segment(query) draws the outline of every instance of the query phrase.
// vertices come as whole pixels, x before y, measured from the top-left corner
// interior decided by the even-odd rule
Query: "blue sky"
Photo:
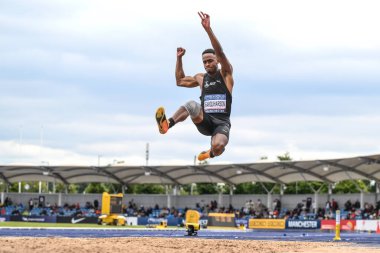
[[[97,165],[99,156],[100,165],[113,164],[117,159],[127,165],[145,165],[146,142],[150,147],[149,165],[182,164],[193,164],[195,155],[209,147],[210,138],[198,133],[190,121],[177,125],[166,135],[159,135],[153,116],[156,108],[163,105],[170,116],[184,102],[198,99],[201,90],[180,88],[175,85],[174,73],[177,47],[182,45],[187,51],[184,59],[184,69],[187,76],[202,72],[201,52],[211,45],[196,12],[201,10],[210,14],[212,27],[234,68],[235,87],[233,95],[231,137],[225,153],[209,163],[239,163],[256,162],[264,155],[271,161],[288,151],[294,160],[337,158],[380,153],[380,114],[380,35],[378,31],[380,2],[376,1],[251,1],[219,1],[192,0],[176,1],[120,1],[73,1],[22,0],[18,1],[0,1],[0,155],[0,164]]]

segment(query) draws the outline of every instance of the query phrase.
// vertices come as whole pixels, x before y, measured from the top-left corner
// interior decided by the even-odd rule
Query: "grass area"
[[[119,229],[126,228],[142,228],[146,226],[109,226],[94,224],[81,224],[61,223],[53,223],[33,222],[22,222],[8,221],[6,222],[0,222],[0,227],[41,227],[45,228],[46,227],[50,227],[54,228],[55,227],[76,228],[121,228]]]

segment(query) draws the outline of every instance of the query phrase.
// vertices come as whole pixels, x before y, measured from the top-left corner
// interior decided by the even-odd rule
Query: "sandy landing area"
[[[0,253],[7,253],[15,252],[26,253],[45,253],[49,252],[58,253],[79,253],[83,252],[100,253],[130,252],[137,253],[145,252],[154,253],[169,253],[200,252],[205,253],[209,252],[226,253],[258,252],[263,253],[275,253],[279,252],[284,253],[292,252],[303,253],[320,253],[324,252],[333,253],[356,253],[360,252],[371,253],[380,253],[380,247],[364,247],[353,244],[338,242],[301,242],[241,240],[223,240],[188,238],[133,238],[129,237],[125,238],[58,238],[2,237],[0,240]]]

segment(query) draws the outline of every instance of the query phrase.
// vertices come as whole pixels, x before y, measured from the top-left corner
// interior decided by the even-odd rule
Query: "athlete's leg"
[[[169,120],[169,128],[171,127],[175,124],[182,121],[186,120],[189,115],[191,118],[194,123],[200,123],[203,119],[203,114],[202,109],[200,104],[194,101],[189,101],[178,109],[174,114]]]
[[[203,160],[217,156],[221,155],[224,151],[225,150],[225,146],[228,144],[229,138],[230,125],[228,124],[222,124],[224,125],[219,125],[215,130],[213,135],[211,139],[211,147],[208,151],[204,151],[199,154],[198,156],[198,160],[202,161]]]
[[[225,147],[228,143],[228,137],[224,134],[218,133],[212,137],[211,144],[211,150],[212,154],[210,155],[218,156],[222,154],[224,152],[225,148]]]
[[[202,161],[207,159],[210,158],[221,155],[224,152],[225,148],[225,147],[228,143],[228,137],[224,134],[217,133],[217,134],[212,137],[211,142],[211,147],[210,149],[206,151],[202,151],[198,156],[198,160]]]
[[[194,101],[189,101],[182,106],[176,111],[172,117],[167,120],[165,113],[165,111],[163,107],[158,108],[156,112],[156,120],[161,134],[165,134],[169,129],[169,128],[173,127],[176,123],[186,120],[190,115],[192,120],[195,124],[202,122],[203,118],[203,112],[200,104]]]

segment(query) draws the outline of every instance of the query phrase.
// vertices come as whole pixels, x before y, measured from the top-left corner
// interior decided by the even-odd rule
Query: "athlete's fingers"
[[[198,12],[198,14],[202,20],[204,19],[203,14],[203,12]]]

